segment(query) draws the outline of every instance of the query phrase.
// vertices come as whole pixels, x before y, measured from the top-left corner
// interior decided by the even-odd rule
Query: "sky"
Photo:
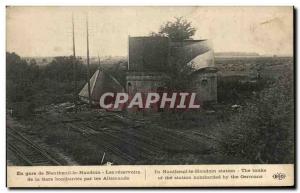
[[[183,17],[192,23],[192,25],[198,30],[192,39],[207,39],[211,40],[215,52],[256,52],[263,55],[293,55],[293,7],[57,7],[53,7],[8,7],[6,10],[7,19],[6,20],[6,47],[8,52],[15,52],[23,57],[36,56],[53,56],[72,55],[72,13],[74,18],[75,34],[76,55],[81,56],[86,56],[86,18],[88,18],[89,25],[90,51],[90,56],[127,56],[128,50],[128,36],[147,36],[151,32],[158,32],[160,26],[168,21],[173,21],[175,17]]]

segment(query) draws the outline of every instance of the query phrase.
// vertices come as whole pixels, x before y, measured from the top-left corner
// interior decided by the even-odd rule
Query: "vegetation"
[[[169,21],[162,25],[161,25],[160,29],[158,33],[153,32],[149,35],[155,36],[159,36],[168,37],[173,41],[181,41],[189,39],[195,34],[196,30],[196,28],[192,27],[192,23],[188,21],[182,17],[175,17],[175,21]]]
[[[29,64],[14,53],[6,53],[7,64],[7,108],[13,110],[13,115],[20,118],[30,118],[33,114],[35,108],[49,104],[69,101],[73,100],[74,87],[72,65],[72,57],[56,57],[48,66],[37,66],[33,60]],[[77,69],[76,73],[78,78],[78,87],[76,91],[77,93],[85,81],[85,67],[77,61]]]
[[[7,66],[6,70],[7,70],[6,74],[7,78],[7,107],[15,109],[17,110],[16,116],[23,116],[32,114],[35,107],[33,100],[33,96],[35,91],[35,85],[39,78],[39,67],[33,64],[29,65],[17,55],[14,53],[7,53],[6,56]]]
[[[182,17],[175,17],[175,21],[169,21],[164,24],[160,26],[160,29],[158,33],[153,32],[149,35],[153,36],[157,36],[166,37],[170,38],[171,41],[181,41],[191,39],[191,37],[195,34],[196,30],[192,25],[193,24]],[[167,71],[169,76],[170,76],[170,80],[167,80],[166,84],[170,89],[175,90],[185,90],[189,87],[190,83],[190,73],[192,72],[193,68],[192,66],[188,66],[184,60],[184,56],[178,56],[171,61],[172,65],[165,71]]]
[[[86,77],[87,68],[80,59],[76,60],[76,82],[77,86],[75,91],[73,60],[72,56],[60,57],[55,57],[49,64],[42,66],[38,66],[32,58],[28,63],[17,54],[6,52],[7,80],[7,108],[13,110],[13,115],[19,118],[30,118],[34,113],[34,109],[40,107],[51,104],[54,104],[66,102],[72,102],[74,99],[74,94],[77,95],[80,91],[86,82],[87,76]],[[120,83],[125,84],[126,68],[122,67],[126,64],[126,60],[121,58],[119,59],[108,58],[107,60],[102,61],[102,67],[107,72],[111,74],[118,79]],[[93,63],[90,68],[91,76],[97,70],[99,64]]]
[[[292,72],[289,71],[284,73],[278,80],[273,82],[266,88],[261,91],[258,95],[254,97],[246,103],[245,107],[241,109],[238,113],[231,117],[229,121],[220,123],[221,131],[219,135],[220,139],[220,148],[223,153],[232,156],[246,158],[251,163],[293,163],[294,147],[294,105],[293,82]]]

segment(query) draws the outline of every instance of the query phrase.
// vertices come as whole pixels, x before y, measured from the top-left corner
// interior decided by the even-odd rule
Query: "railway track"
[[[48,153],[38,145],[33,142],[16,130],[8,126],[7,131],[7,147],[10,151],[14,152],[17,157],[20,158],[25,165],[36,166],[41,166],[58,165],[62,165],[59,161],[54,158]]]

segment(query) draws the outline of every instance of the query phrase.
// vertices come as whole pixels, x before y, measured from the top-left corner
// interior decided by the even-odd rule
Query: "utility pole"
[[[90,82],[90,74],[89,59],[89,37],[88,22],[88,17],[87,15],[86,21],[86,25],[87,41],[87,76],[88,86],[88,90],[89,104],[91,108],[92,103],[91,98],[91,92],[90,87],[91,89]]]
[[[99,54],[98,55],[98,69],[101,70],[101,64]]]
[[[127,63],[128,61],[127,66],[127,71],[131,70],[130,69],[130,65],[129,67],[130,61],[130,56],[129,58],[130,49],[129,51],[130,47],[130,44],[129,46],[130,42],[130,35],[128,35],[128,41],[127,39],[128,45],[128,59]]]
[[[76,67],[77,69],[76,58],[75,45],[75,41],[74,24],[74,17],[72,12],[72,34],[73,38],[72,36],[73,46],[73,55],[72,59],[73,65],[73,72],[74,88],[74,103],[75,113],[77,113],[77,85],[76,70],[77,72]]]

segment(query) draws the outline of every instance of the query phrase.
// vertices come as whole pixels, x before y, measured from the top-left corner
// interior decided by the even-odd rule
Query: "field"
[[[277,80],[284,72],[293,74],[293,58],[267,58],[261,57],[255,58],[251,57],[245,58],[238,57],[236,58],[216,58],[215,62],[218,69],[218,103],[205,105],[200,111],[176,113],[166,112],[150,114],[146,113],[107,112],[96,108],[89,110],[85,104],[81,104],[81,111],[76,113],[68,110],[67,106],[72,106],[72,101],[62,99],[55,104],[44,104],[35,108],[33,115],[28,119],[13,117],[8,113],[8,126],[17,130],[29,139],[38,144],[48,153],[57,157],[63,165],[91,165],[114,164],[118,165],[131,164],[207,164],[260,163],[293,162],[292,156],[278,160],[270,160],[268,156],[268,149],[258,150],[253,155],[260,155],[255,160],[247,157],[237,151],[232,153],[226,149],[229,135],[234,134],[236,126],[242,120],[236,118],[241,116],[252,117],[254,113],[250,109],[262,104],[269,104],[263,99],[271,94],[280,96],[272,89]],[[8,164],[23,165],[13,153],[8,152]],[[293,105],[287,109],[288,121],[284,116],[277,119],[284,119],[293,125]],[[293,77],[290,82],[282,81],[290,87],[282,86],[291,89],[286,92],[293,98]],[[285,138],[275,138],[277,140],[293,142],[293,135]],[[278,128],[287,128],[282,126],[280,121]],[[276,134],[277,130],[272,130],[271,134]],[[252,147],[245,147],[247,152]],[[60,105],[62,102],[68,105]],[[289,102],[293,104],[289,97]],[[283,103],[278,102],[279,106]]]

